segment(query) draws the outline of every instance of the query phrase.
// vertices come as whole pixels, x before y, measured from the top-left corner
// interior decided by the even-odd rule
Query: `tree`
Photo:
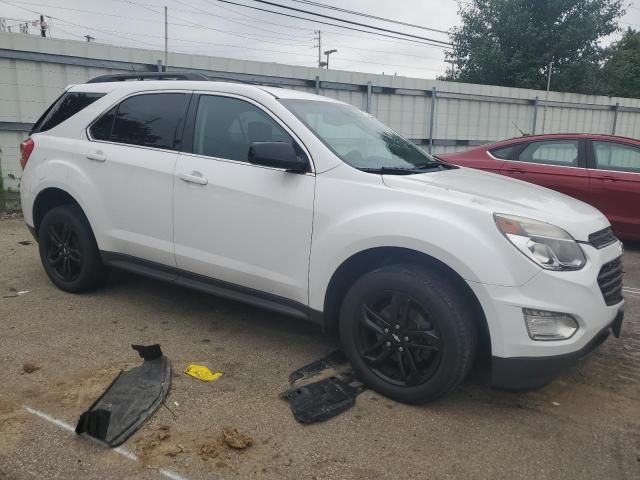
[[[618,30],[617,20],[624,14],[623,0],[472,0],[460,4],[461,26],[452,30],[453,49],[446,54],[453,67],[443,79],[468,82],[537,89],[545,89],[549,65],[553,60],[552,89],[584,93],[600,93],[603,87],[599,73],[604,51],[597,41]]]
[[[614,96],[640,98],[640,33],[629,28],[618,42],[611,45],[607,52],[607,59],[603,67],[603,77],[605,81],[606,94]]]

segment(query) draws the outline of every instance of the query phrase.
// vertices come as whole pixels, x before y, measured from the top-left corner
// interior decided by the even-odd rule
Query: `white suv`
[[[198,75],[171,75],[155,80],[121,82],[129,76],[108,76],[70,87],[45,113],[22,146],[21,198],[24,218],[37,239],[44,269],[57,287],[73,293],[98,287],[109,267],[116,267],[320,323],[325,330],[339,330],[341,344],[359,378],[380,393],[404,402],[424,402],[442,395],[459,384],[479,356],[491,357],[493,385],[508,388],[529,388],[544,385],[563,367],[587,355],[612,332],[619,335],[623,314],[621,244],[611,233],[607,219],[594,208],[564,195],[523,182],[439,162],[370,116],[347,104],[298,91],[252,85],[196,80]]]

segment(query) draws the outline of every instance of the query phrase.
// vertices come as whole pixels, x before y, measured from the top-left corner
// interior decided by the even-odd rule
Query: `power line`
[[[186,23],[190,25],[182,25],[185,26],[195,26],[200,28],[243,38],[247,38],[253,40],[257,40],[261,41],[265,43],[269,43],[278,45],[283,46],[291,46],[289,41],[287,44],[264,39],[264,37],[260,37],[256,38],[247,34],[243,34],[231,31],[218,29],[218,28],[211,27],[201,24],[179,17],[172,13],[172,17]],[[157,14],[163,14],[153,9],[137,3],[130,0],[126,0],[126,2],[131,4],[145,9]]]
[[[271,22],[262,18],[259,19],[246,14],[246,13],[233,9],[227,6],[220,5],[220,2],[215,0],[203,0],[206,2],[217,8],[221,8],[227,11],[244,16],[248,21],[257,22],[264,24],[269,24],[293,29],[306,30],[306,28],[274,22]],[[322,32],[331,34],[353,38],[361,38],[371,40],[370,36],[339,32],[332,30],[323,29]],[[399,39],[396,41],[384,38],[377,38],[376,41],[389,43],[392,44],[399,44],[407,46],[408,39]],[[428,47],[442,49],[442,45],[432,45],[427,43],[415,42],[417,44]],[[272,12],[268,10],[263,10],[265,11],[286,16],[290,16],[290,15],[279,12]],[[317,23],[315,20],[303,18],[301,19]],[[256,8],[245,5],[236,4],[248,8]],[[318,22],[327,25],[333,25],[325,22]],[[364,32],[368,34],[375,34],[375,32]],[[338,25],[341,28],[349,28],[344,26]],[[294,18],[302,18],[300,17],[292,16]],[[124,0],[113,0],[116,1],[126,1]]]
[[[332,20],[377,30],[397,35],[400,35],[425,41],[433,42],[448,46],[452,45],[451,43],[439,40],[401,32],[380,27],[365,24],[349,20],[343,19],[306,10],[284,5],[266,0],[252,0],[255,2],[298,12],[329,19]]]
[[[218,18],[223,18],[230,22],[239,24],[246,27],[249,26],[252,28],[260,30],[269,33],[278,37],[282,38],[282,32],[277,32],[272,30],[266,29],[256,26],[251,26],[247,24],[232,18],[228,17],[224,17],[220,15],[214,14],[207,11],[198,7],[192,6],[183,2],[179,0],[173,0],[173,1],[186,6],[190,6],[197,11],[187,11],[183,10],[173,9],[182,13],[191,13],[202,14],[213,17]],[[311,34],[311,30],[309,30],[309,34]],[[287,38],[290,39],[291,37]]]
[[[350,14],[397,24],[439,33],[448,34],[450,33],[448,31],[436,29],[419,25],[409,23],[401,21],[373,15],[361,12],[359,12],[342,8],[309,0],[291,0],[291,1],[308,5],[332,10]]]
[[[381,36],[403,41],[412,42],[418,44],[435,46],[441,48],[450,48],[450,45],[446,44],[443,45],[443,42],[435,41],[439,43],[433,43],[400,37],[379,32],[370,31],[344,25],[337,24],[315,19],[307,18],[292,14],[267,9],[254,6],[246,5],[229,0],[215,0],[223,3],[230,4],[256,10],[287,17],[299,19],[319,24],[327,25],[349,30],[357,31],[373,35]]]
[[[309,31],[309,29],[305,27],[301,27],[292,25],[287,25],[280,23],[268,21],[264,19],[258,19],[250,16],[243,12],[235,10],[227,6],[220,5],[218,2],[208,0],[204,0],[208,3],[216,7],[235,14],[240,15],[244,17],[249,21],[256,22],[263,24],[268,24],[282,27],[291,29]]]

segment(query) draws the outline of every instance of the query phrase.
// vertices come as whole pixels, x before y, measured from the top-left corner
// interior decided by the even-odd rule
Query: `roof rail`
[[[90,80],[85,83],[96,83],[115,82],[136,80],[140,81],[149,80],[177,80],[200,81],[209,81],[209,78],[204,74],[192,72],[134,72],[136,73],[113,74],[101,75]]]

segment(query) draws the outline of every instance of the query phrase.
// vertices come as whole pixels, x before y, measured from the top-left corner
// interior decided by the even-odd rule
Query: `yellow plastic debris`
[[[190,376],[197,378],[202,381],[211,382],[217,380],[223,373],[219,371],[214,373],[207,367],[203,365],[193,364],[189,364],[184,371],[184,373]]]

